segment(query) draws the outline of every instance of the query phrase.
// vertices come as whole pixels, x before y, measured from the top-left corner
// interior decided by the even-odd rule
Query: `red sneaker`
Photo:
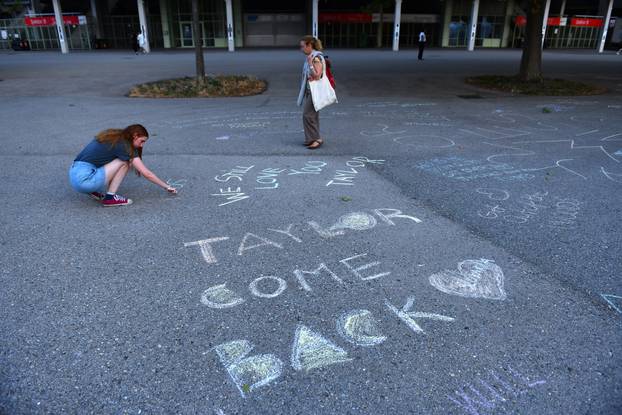
[[[105,194],[100,192],[93,192],[89,194],[90,197],[96,200],[101,201],[105,198]]]
[[[134,202],[130,199],[128,199],[116,194],[111,198],[102,200],[102,205],[105,207],[110,207],[128,205],[132,204]]]

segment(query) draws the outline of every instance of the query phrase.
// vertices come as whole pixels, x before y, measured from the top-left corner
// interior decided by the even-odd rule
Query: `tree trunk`
[[[199,17],[199,11],[198,0],[192,0],[192,8],[193,30],[193,34],[195,45],[195,53],[196,73],[197,83],[200,87],[204,84],[205,78],[205,68],[203,52],[202,28],[201,23]]]
[[[383,19],[383,8],[381,5],[379,11],[380,20],[378,24],[377,41],[377,48],[382,48],[383,44],[383,30],[384,26]]]
[[[525,37],[523,45],[523,50],[520,67],[519,78],[523,81],[542,80],[542,70],[541,66],[542,60],[542,32],[544,13],[544,0],[529,0],[526,25],[525,30]]]

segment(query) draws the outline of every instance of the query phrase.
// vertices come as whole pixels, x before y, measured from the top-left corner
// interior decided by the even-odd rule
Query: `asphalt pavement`
[[[414,52],[330,50],[340,103],[320,112],[324,147],[314,151],[304,148],[300,108],[295,106],[302,56],[294,50],[244,50],[236,53],[205,52],[209,73],[253,74],[268,81],[268,91],[256,97],[220,99],[134,99],[124,96],[136,83],[193,75],[192,51],[157,52],[141,57],[122,51],[62,54],[29,52],[0,54],[2,222],[0,261],[0,414],[412,414],[619,414],[622,410],[622,56],[581,51],[547,51],[544,55],[545,75],[603,84],[610,92],[592,97],[523,97],[480,90],[462,82],[467,75],[516,72],[521,54],[512,50],[475,51],[429,50],[421,63]],[[180,191],[175,197],[131,174],[119,192],[135,201],[131,206],[109,210],[69,187],[66,171],[77,153],[99,130],[141,122],[151,134],[144,152],[145,164]]]

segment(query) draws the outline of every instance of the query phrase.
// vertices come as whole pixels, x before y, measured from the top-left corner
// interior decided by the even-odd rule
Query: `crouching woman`
[[[110,129],[100,132],[76,157],[69,171],[69,178],[71,186],[78,192],[88,194],[93,198],[102,202],[102,206],[109,207],[128,205],[133,201],[116,193],[129,170],[133,167],[137,174],[168,191],[173,194],[177,193],[176,189],[160,179],[146,167],[142,160],[142,151],[149,137],[147,130],[141,125],[135,124],[122,129]]]

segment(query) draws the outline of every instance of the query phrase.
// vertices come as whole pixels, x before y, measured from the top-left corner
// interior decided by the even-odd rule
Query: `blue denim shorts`
[[[69,180],[72,187],[77,191],[83,193],[89,193],[97,191],[103,191],[105,186],[105,172],[104,167],[97,168],[96,166],[90,163],[81,161],[74,161],[69,171]]]

